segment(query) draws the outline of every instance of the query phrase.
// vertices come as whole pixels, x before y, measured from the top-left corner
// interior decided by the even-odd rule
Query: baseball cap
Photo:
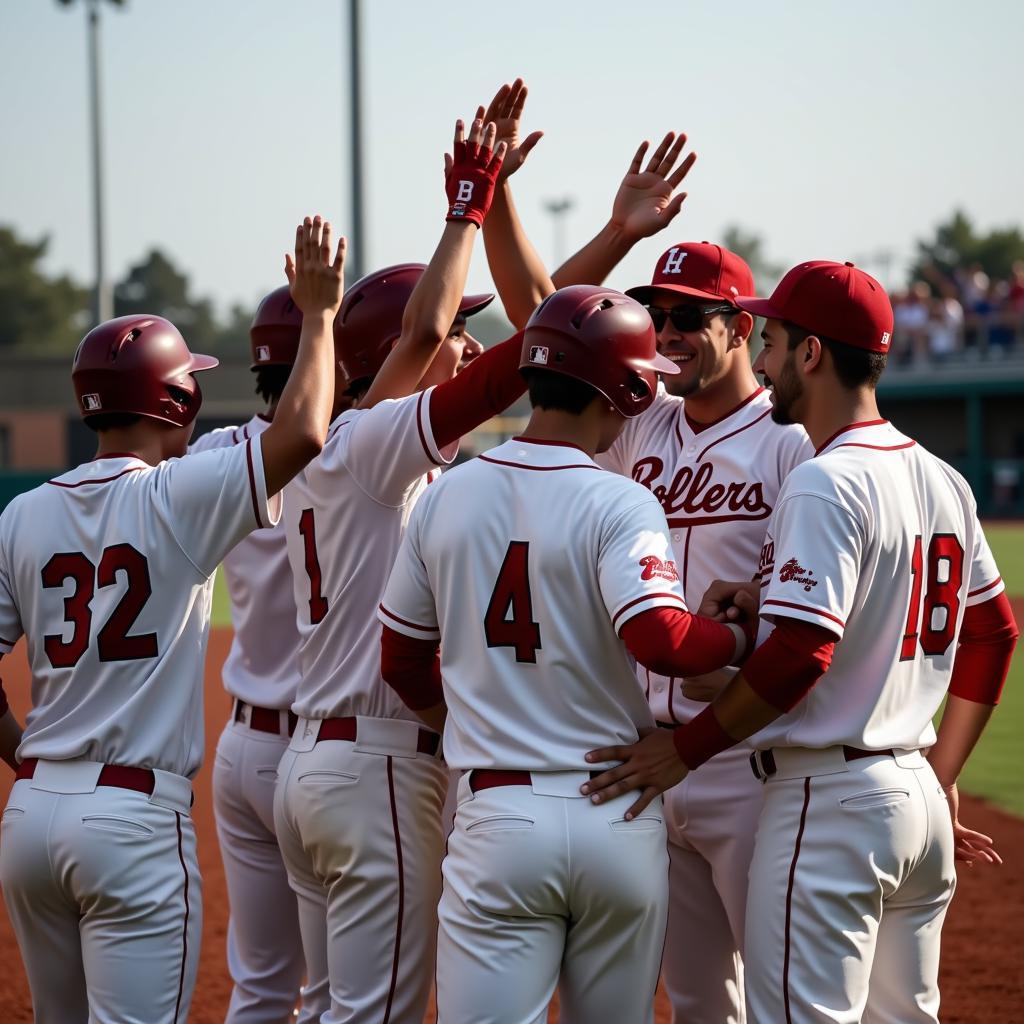
[[[788,271],[767,300],[743,294],[735,300],[740,308],[761,317],[783,320],[847,345],[879,353],[888,352],[893,330],[893,312],[887,293],[879,282],[850,262],[842,263],[818,260],[803,263]]]
[[[734,303],[737,296],[750,294],[754,289],[752,272],[746,262],[737,254],[716,244],[705,241],[679,243],[669,248],[659,259],[650,285],[628,289],[625,294],[646,305],[656,293],[666,291],[704,301],[724,301]]]

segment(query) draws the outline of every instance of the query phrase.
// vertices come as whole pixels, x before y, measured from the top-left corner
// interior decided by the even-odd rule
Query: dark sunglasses
[[[696,332],[704,326],[705,318],[720,313],[738,313],[737,308],[729,304],[724,304],[713,306],[704,306],[694,303],[685,303],[668,310],[655,306],[646,306],[656,331],[660,332],[664,327],[667,319],[671,319],[673,325],[679,332]]]

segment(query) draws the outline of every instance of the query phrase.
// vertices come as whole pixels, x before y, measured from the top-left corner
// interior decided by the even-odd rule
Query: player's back
[[[425,493],[411,519],[407,541],[382,603],[381,618],[386,625],[415,636],[441,636],[442,677],[449,711],[445,735],[446,759],[455,767],[569,771],[585,767],[584,754],[595,746],[632,742],[653,720],[630,657],[616,631],[636,613],[658,606],[685,607],[671,563],[663,514],[655,498],[640,485],[603,471],[578,447],[515,439],[448,473]],[[425,571],[429,588],[406,587],[403,576]],[[409,600],[413,592],[434,596],[431,601]]]
[[[15,499],[0,520],[0,649],[6,651],[22,632],[26,635],[32,679],[33,710],[29,713],[19,756],[58,760],[73,758],[162,769],[191,777],[202,757],[203,661],[208,631],[212,575],[222,556],[245,534],[273,518],[265,492],[259,446],[255,443],[167,462],[154,467],[131,455],[105,457],[85,464]]]
[[[868,749],[919,748],[935,740],[931,722],[948,688],[965,606],[994,598],[1002,586],[978,521],[970,488],[952,468],[884,421],[852,427],[827,443],[813,460],[796,468],[783,486],[766,556],[771,581],[762,602],[762,613],[801,618],[820,623],[841,635],[828,671],[798,708],[759,735],[760,746],[778,742],[817,747],[840,743]],[[804,533],[803,541],[781,541],[779,533],[791,538]],[[824,565],[838,565],[825,574]]]

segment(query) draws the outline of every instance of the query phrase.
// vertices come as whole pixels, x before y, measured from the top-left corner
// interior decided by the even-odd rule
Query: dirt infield
[[[1020,951],[1024,946],[1024,925],[1020,916],[1024,901],[1024,822],[970,798],[964,798],[962,817],[968,825],[995,836],[1006,863],[1000,870],[960,870],[959,888],[944,931],[942,978],[944,1024],[973,1024],[1024,1021],[1024,974],[1020,969]],[[229,993],[224,946],[227,917],[227,903],[212,814],[210,776],[211,756],[197,778],[195,813],[204,886],[203,952],[190,1020],[194,1024],[219,1024],[223,1019]],[[32,1020],[27,984],[5,910],[0,913],[0,963],[4,964],[0,986],[0,1022],[15,1024]],[[227,651],[229,633],[215,630],[210,646],[207,677],[207,734],[211,749],[226,715],[228,702],[219,684],[219,670]],[[5,688],[16,713],[23,718],[28,702],[27,668],[22,644],[2,663]],[[5,772],[0,783],[0,795],[5,801],[12,779]],[[656,1022],[668,1024],[668,1013],[660,996]]]

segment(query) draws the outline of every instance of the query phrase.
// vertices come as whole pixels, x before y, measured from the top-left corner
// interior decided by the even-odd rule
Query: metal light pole
[[[95,278],[93,296],[93,323],[99,323],[111,318],[113,314],[112,290],[106,276],[104,200],[102,155],[100,61],[100,20],[99,13],[101,0],[86,0],[88,37],[90,116],[92,135],[94,249]],[[114,5],[123,6],[124,0],[107,0]],[[75,0],[58,0],[64,6],[70,6]]]
[[[350,166],[351,188],[351,202],[350,221],[347,232],[348,244],[347,264],[350,271],[345,275],[350,282],[357,280],[365,274],[367,262],[363,160],[361,84],[362,72],[360,22],[360,0],[349,0],[350,133],[351,151]]]
[[[545,209],[553,217],[554,255],[552,266],[557,268],[565,258],[565,215],[574,207],[574,200],[568,196],[558,199],[551,199],[544,202]]]

